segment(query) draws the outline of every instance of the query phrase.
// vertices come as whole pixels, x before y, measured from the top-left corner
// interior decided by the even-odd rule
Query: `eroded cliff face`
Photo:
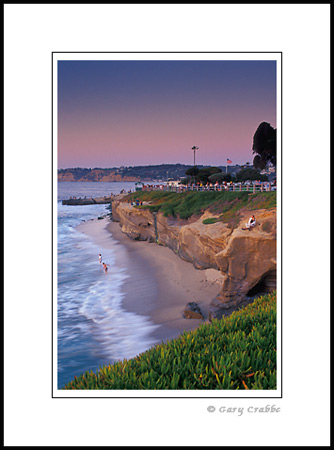
[[[170,248],[181,257],[190,262],[198,269],[205,269],[212,268],[220,271],[223,276],[221,288],[216,298],[212,300],[211,318],[221,316],[222,310],[237,306],[245,300],[246,296],[256,293],[256,291],[269,292],[276,288],[276,209],[251,211],[243,211],[239,226],[233,229],[229,228],[226,223],[218,222],[207,225],[203,224],[203,220],[213,216],[209,212],[188,221],[180,221],[166,217],[161,213],[152,213],[148,210],[136,208],[125,202],[114,200],[112,204],[112,212],[113,220],[119,221],[122,231],[134,239],[155,241]],[[252,213],[256,216],[257,224],[251,231],[242,230]]]
[[[88,174],[83,175],[79,177],[70,171],[72,169],[69,169],[65,172],[58,173],[57,179],[61,182],[66,181],[76,181],[93,182],[91,181],[98,182],[117,182],[115,181],[134,182],[139,181],[139,177],[129,176],[122,176],[121,174],[117,174],[114,170],[107,174],[105,169],[95,169],[91,170]]]

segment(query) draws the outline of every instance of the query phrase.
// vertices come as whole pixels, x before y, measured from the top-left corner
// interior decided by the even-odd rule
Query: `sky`
[[[253,160],[252,148],[254,132],[263,120],[276,128],[276,61],[129,61],[58,61],[58,168],[93,167],[107,168],[125,166],[165,164],[194,164],[193,146],[199,147],[196,153],[196,165],[221,166],[229,159],[235,164],[244,164]]]

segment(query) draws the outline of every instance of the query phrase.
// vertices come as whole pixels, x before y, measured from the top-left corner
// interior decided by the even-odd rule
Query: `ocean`
[[[125,358],[129,359],[148,349],[153,344],[151,333],[157,327],[146,317],[125,311],[121,305],[124,297],[123,286],[130,275],[125,268],[117,267],[117,252],[122,252],[122,245],[117,245],[115,251],[111,248],[102,248],[77,229],[82,222],[109,214],[108,205],[90,205],[70,206],[61,204],[61,200],[72,197],[96,197],[118,193],[123,189],[127,192],[135,188],[134,183],[124,182],[58,182],[58,207],[57,246],[58,250],[57,275],[57,363],[58,390],[75,377],[87,371],[95,372],[100,367]],[[103,260],[112,266],[113,270],[105,274],[98,260],[99,253],[103,254]]]

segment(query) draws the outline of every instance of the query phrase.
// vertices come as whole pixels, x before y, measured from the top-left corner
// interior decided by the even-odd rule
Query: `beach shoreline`
[[[219,293],[221,282],[221,273],[214,269],[198,270],[191,263],[182,259],[169,248],[146,241],[136,241],[131,239],[121,231],[120,223],[111,221],[108,217],[101,220],[90,220],[79,225],[78,230],[89,237],[103,248],[114,248],[117,260],[115,267],[111,266],[110,271],[120,268],[125,268],[129,276],[123,286],[124,297],[122,305],[127,311],[148,317],[153,324],[157,325],[151,336],[155,344],[168,341],[176,338],[185,331],[190,331],[195,329],[204,322],[208,322],[210,301]],[[183,317],[183,312],[187,303],[196,301],[198,304],[205,319],[187,319]]]

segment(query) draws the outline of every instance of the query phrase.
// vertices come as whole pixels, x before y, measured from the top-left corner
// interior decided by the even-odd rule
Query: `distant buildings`
[[[260,172],[262,174],[266,174],[267,175],[276,173],[276,168],[272,166],[266,168]]]
[[[179,180],[167,179],[169,180],[165,183],[170,187],[176,187],[180,185],[181,184],[181,180]]]

